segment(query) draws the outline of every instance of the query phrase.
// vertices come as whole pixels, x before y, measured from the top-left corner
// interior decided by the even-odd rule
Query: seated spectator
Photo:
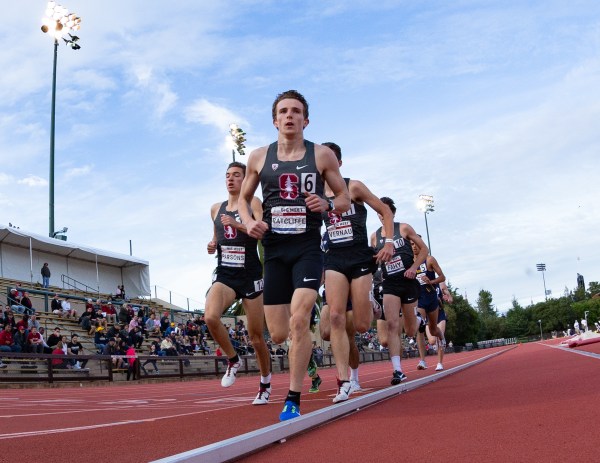
[[[90,305],[90,307],[86,307],[85,312],[83,312],[78,321],[80,326],[89,333],[92,327],[92,319],[93,309]]]
[[[79,338],[77,334],[73,334],[71,341],[67,345],[67,355],[77,356],[81,353],[83,353],[83,345],[79,342]],[[87,359],[80,361],[70,360],[70,362],[74,369],[80,369],[85,368],[88,361]]]
[[[32,353],[39,354],[43,353],[43,340],[41,335],[38,331],[34,325],[31,330],[27,337],[27,352]]]
[[[124,324],[125,324],[129,323],[130,319],[129,309],[127,304],[123,304],[120,309],[118,315],[118,319],[119,323]]]
[[[11,324],[5,324],[3,329],[0,333],[0,352],[21,352],[22,350],[20,346],[16,344],[12,333]]]
[[[63,358],[53,358],[51,362],[54,369],[66,369],[68,365],[67,360]],[[53,348],[52,355],[61,357],[65,355],[63,348],[64,347],[62,341],[58,341],[57,345]]]
[[[97,306],[94,306],[94,311],[91,317],[92,317],[92,321],[95,321],[97,326],[102,326],[105,330],[108,329],[108,324],[103,312],[102,307],[101,305]]]
[[[159,372],[156,359],[147,359],[141,366],[141,368],[146,376],[147,375],[149,374],[145,367],[149,364],[153,366],[155,374],[159,374]],[[159,355],[158,353],[159,347],[158,343],[155,341],[153,341],[150,346],[150,351],[148,355],[152,357],[158,357]]]
[[[164,332],[165,337],[166,336],[170,336],[172,332],[173,333],[176,333],[176,324],[173,322],[171,322],[169,326]]]
[[[138,349],[140,349],[143,343],[144,339],[139,327],[138,326],[134,326],[134,328],[129,331],[128,338],[128,343]]]
[[[25,307],[23,311],[23,313],[28,314],[30,315],[35,313],[35,309],[34,308],[33,310],[31,298],[30,300],[29,295],[27,292],[23,292],[23,296],[21,299],[21,306]]]
[[[43,348],[43,353],[46,354],[51,354],[53,349],[48,345],[45,339],[45,331],[44,327],[40,327],[38,331],[41,336]]]
[[[71,308],[71,305],[67,296],[64,300],[62,300],[60,309],[56,312],[54,313],[60,317],[64,317],[67,318],[71,317],[75,318],[76,316],[76,312],[75,310]]]
[[[99,326],[96,330],[96,331],[94,335],[94,344],[98,351],[98,354],[102,354],[105,345],[107,344],[108,340],[106,336],[106,332],[102,326]]]
[[[18,329],[14,336],[14,344],[19,348],[18,352],[22,352],[24,353],[28,352],[27,336],[28,336],[25,329],[25,325],[22,324],[18,326]]]
[[[54,294],[54,296],[51,302],[51,310],[54,314],[58,315],[62,310],[62,302],[59,298],[59,294]]]
[[[160,345],[160,348],[163,353],[163,355],[170,356],[177,356],[178,354],[175,346],[170,336],[165,336],[162,341]]]
[[[17,331],[22,325],[25,329],[25,333],[28,334],[29,332],[29,316],[28,314],[24,314],[21,320],[16,323],[16,327]]]
[[[148,335],[156,336],[160,336],[160,321],[156,319],[156,317],[155,313],[151,313],[150,316],[146,322],[145,327],[146,325],[146,330]]]
[[[115,341],[118,337],[119,339],[119,334],[121,330],[121,329],[120,325],[116,324],[114,325],[108,329],[107,333],[107,337],[110,339],[111,338],[115,338]]]
[[[9,325],[11,333],[15,332],[17,328],[16,327],[17,323],[15,317],[14,319],[14,314],[10,308],[9,309],[7,313],[6,311],[6,316],[2,321],[2,326]]]
[[[123,367],[123,361],[119,354],[118,349],[116,344],[116,340],[114,337],[110,337],[107,343],[104,347],[102,355],[111,356],[111,362],[114,369],[119,369]]]
[[[164,313],[160,320],[161,333],[164,335],[167,329],[171,325],[168,312],[164,312]]]
[[[31,328],[36,327],[39,333],[41,326],[38,320],[37,319],[37,315],[36,317],[35,313],[31,315],[29,320],[28,323],[28,329],[31,330]]]
[[[105,314],[105,318],[107,322],[108,323],[113,324],[117,323],[117,313],[112,303],[113,302],[108,301],[106,304],[102,306],[103,311]]]

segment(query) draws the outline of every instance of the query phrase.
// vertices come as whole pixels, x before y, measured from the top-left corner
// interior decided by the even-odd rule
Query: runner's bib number
[[[306,214],[306,206],[277,206],[271,208],[271,228],[272,232],[280,234],[300,234],[306,232],[306,225],[307,221]]]
[[[401,272],[405,270],[405,267],[403,262],[402,261],[401,256],[396,256],[386,263],[385,266],[387,274],[389,275]]]
[[[350,221],[346,220],[343,220],[328,226],[327,229],[330,242],[333,244],[341,243],[351,241],[353,240],[353,231],[352,226]]]
[[[242,246],[221,246],[221,265],[227,267],[244,267],[245,261],[245,248]]]

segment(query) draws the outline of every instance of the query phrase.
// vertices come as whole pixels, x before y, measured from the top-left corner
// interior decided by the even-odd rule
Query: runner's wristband
[[[390,238],[386,238],[385,241],[386,244],[389,243],[393,244],[394,242],[394,240]]]

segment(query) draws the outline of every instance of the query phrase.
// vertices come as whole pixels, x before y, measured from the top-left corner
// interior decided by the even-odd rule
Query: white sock
[[[395,371],[402,371],[401,366],[401,361],[400,356],[392,356],[391,359],[394,370]]]
[[[354,369],[351,368],[350,380],[358,382],[359,377],[358,374],[358,368]]]
[[[263,384],[269,384],[271,381],[272,374],[270,373],[266,376],[261,376],[260,381]]]

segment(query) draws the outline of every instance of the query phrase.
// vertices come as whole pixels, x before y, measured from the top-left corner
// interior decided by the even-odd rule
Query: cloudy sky
[[[275,140],[270,107],[277,93],[292,88],[304,93],[310,104],[310,122],[304,136],[315,142],[336,141],[344,152],[343,175],[363,180],[376,195],[393,197],[398,207],[396,220],[410,223],[426,237],[424,215],[415,208],[419,194],[433,194],[436,210],[428,216],[431,247],[452,285],[474,302],[480,289],[490,290],[497,308],[506,311],[514,297],[524,305],[544,299],[544,285],[536,263],[546,263],[546,285],[555,297],[576,286],[576,273],[583,274],[587,282],[600,280],[600,212],[600,3],[596,0],[544,1],[501,0],[411,1],[403,0],[193,1],[154,2],[65,0],[64,5],[83,18],[78,51],[60,45],[58,60],[56,124],[55,228],[69,227],[68,241],[128,254],[131,239],[134,255],[150,262],[151,282],[163,299],[171,289],[174,303],[188,296],[194,308],[202,304],[216,260],[204,251],[211,237],[210,204],[225,199],[224,174],[232,153],[226,142],[230,122],[246,130],[249,150]],[[40,0],[6,0],[2,3],[5,21],[0,33],[0,222],[43,235],[48,234],[48,177],[53,46],[51,38],[39,30],[47,2]],[[369,221],[371,232],[380,224],[372,212]]]

